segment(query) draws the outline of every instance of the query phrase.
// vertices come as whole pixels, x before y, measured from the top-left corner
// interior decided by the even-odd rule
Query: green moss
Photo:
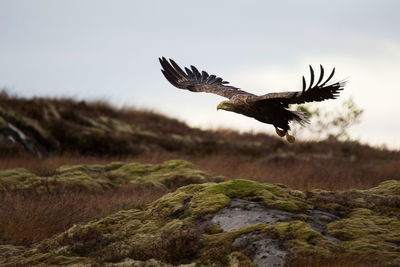
[[[78,171],[91,172],[95,173],[96,172],[100,173],[108,171],[111,171],[120,168],[126,164],[127,163],[119,162],[111,162],[111,163],[104,165],[68,165],[60,166],[60,167],[56,169],[56,173],[64,173],[74,171]]]
[[[333,222],[328,225],[328,232],[333,236],[345,241],[341,246],[350,254],[369,255],[370,259],[375,261],[386,260],[395,260],[397,259],[400,264],[400,221],[397,219],[384,216],[378,216],[368,209],[357,209],[352,212],[348,218]]]
[[[389,180],[382,182],[379,186],[366,190],[365,191],[365,192],[374,194],[385,195],[393,195],[400,196],[400,181],[398,180]]]
[[[195,168],[191,163],[181,160],[173,160],[160,164],[151,165],[153,164],[129,163],[115,162],[104,165],[70,165],[62,166],[55,170],[55,174],[47,177],[39,177],[23,169],[16,169],[0,171],[0,191],[10,190],[25,191],[48,192],[55,192],[67,190],[77,190],[91,192],[100,192],[105,190],[109,190],[122,185],[127,185],[151,187],[157,187],[165,190],[174,189],[181,186],[194,183],[204,183],[210,181],[215,181],[219,179]]]
[[[223,230],[220,226],[216,224],[213,224],[207,228],[207,233],[214,234],[218,233],[222,233],[223,231]]]
[[[400,181],[394,180],[388,180],[373,188],[366,190],[355,190],[331,192],[327,191],[317,190],[310,192],[307,196],[307,200],[313,203],[315,206],[341,216],[348,216],[353,210],[362,208],[364,209],[368,209],[380,215],[387,216],[400,216]]]
[[[299,210],[299,207],[293,201],[289,200],[277,200],[276,202],[275,200],[273,204],[274,208],[275,208],[288,211],[294,211]]]
[[[162,197],[154,202],[153,202],[152,206],[148,209],[147,214],[152,215],[156,214],[161,217],[172,217],[175,215],[173,214],[191,216],[193,211],[188,209],[189,205],[192,207],[194,204],[192,203],[194,199],[201,191],[208,187],[209,184],[192,184],[194,185],[185,186],[184,188],[180,188],[173,193],[167,194]],[[186,208],[187,212],[185,212],[185,200],[190,201]],[[218,196],[215,197],[218,198]]]
[[[75,170],[69,172],[54,176],[51,180],[54,184],[58,184],[58,186],[64,188],[61,190],[67,190],[76,189],[83,190],[89,192],[99,192],[103,190],[103,187],[100,185],[103,183],[101,180],[95,179],[86,173],[86,172]]]
[[[37,179],[37,177],[33,174],[29,172],[25,169],[19,168],[15,169],[4,170],[0,171],[0,190],[2,191],[6,191],[22,189],[27,188],[34,185],[34,184]]]
[[[125,165],[120,168],[110,172],[111,176],[127,177],[131,184],[149,184],[161,187],[172,187],[179,186],[183,184],[198,183],[202,183],[212,180],[203,172],[195,169],[191,163],[181,160],[172,160],[159,165],[150,165],[134,163]]]
[[[284,189],[275,185],[265,184],[261,184],[254,181],[237,179],[217,184],[212,184],[198,195],[193,197],[191,204],[191,208],[194,215],[213,212],[227,205],[230,198],[239,198],[247,200],[254,200],[262,203],[269,207],[283,210],[292,211],[302,209],[309,209],[313,207],[305,203],[301,198],[290,195],[290,189]]]
[[[275,224],[274,227],[277,231],[279,235],[280,239],[285,240],[283,244],[286,249],[292,252],[293,258],[303,258],[312,257],[323,258],[327,258],[333,255],[339,251],[338,246],[327,239],[320,233],[315,231],[306,223],[302,221],[294,221],[290,222],[284,222]]]

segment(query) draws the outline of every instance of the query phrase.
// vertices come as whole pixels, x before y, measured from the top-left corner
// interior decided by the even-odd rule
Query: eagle
[[[320,64],[320,74],[318,79],[314,85],[315,77],[313,68],[309,66],[311,75],[308,87],[304,75],[302,78],[302,91],[297,91],[270,93],[258,96],[242,90],[239,88],[229,85],[230,83],[215,75],[210,75],[205,71],[200,71],[192,65],[183,69],[173,60],[163,57],[158,60],[162,67],[161,71],[167,80],[175,87],[193,92],[203,92],[216,94],[229,99],[229,100],[218,103],[217,110],[220,109],[241,114],[255,119],[263,123],[272,124],[275,128],[276,133],[281,137],[285,137],[289,143],[295,142],[295,137],[288,133],[290,129],[289,123],[293,121],[298,123],[303,126],[309,123],[309,116],[307,113],[289,110],[289,105],[294,104],[301,104],[311,102],[318,102],[330,99],[336,99],[344,88],[346,81],[333,82],[329,83],[334,75],[335,69],[334,67],[327,79],[324,80],[324,68]]]

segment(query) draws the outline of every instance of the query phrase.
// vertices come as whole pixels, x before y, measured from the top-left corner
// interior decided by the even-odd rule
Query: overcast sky
[[[352,137],[376,144],[386,144],[391,147],[400,148],[400,1],[370,1],[366,0],[326,1],[171,1],[35,0],[0,0],[0,87],[6,87],[10,93],[15,93],[21,96],[65,96],[88,100],[106,100],[118,106],[126,105],[155,110],[184,121],[190,125],[205,128],[230,127],[244,131],[250,130],[272,132],[273,127],[243,116],[223,111],[216,111],[216,107],[223,97],[207,94],[196,94],[174,88],[165,80],[160,71],[158,57],[163,56],[175,59],[178,63],[185,66],[193,64],[200,69],[222,77],[233,85],[257,94],[262,94],[273,91],[301,89],[301,75],[308,75],[308,65],[323,65],[328,69],[335,66],[337,79],[348,78],[349,82],[342,95],[338,100],[315,104],[320,107],[339,108],[342,100],[352,96],[355,102],[365,110],[361,124],[351,129]]]

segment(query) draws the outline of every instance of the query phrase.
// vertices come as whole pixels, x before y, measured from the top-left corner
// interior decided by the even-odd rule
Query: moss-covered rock
[[[328,194],[324,191],[314,192],[312,197],[278,185],[265,184],[244,180],[231,180],[226,182],[194,184],[182,187],[152,203],[144,210],[135,209],[122,211],[84,225],[76,225],[64,232],[29,249],[13,248],[3,248],[13,252],[0,259],[11,264],[43,265],[48,264],[100,264],[106,266],[255,266],[257,249],[253,247],[269,240],[283,250],[286,262],[311,258],[316,259],[328,259],[342,255],[349,258],[354,257],[367,259],[371,263],[379,263],[385,266],[398,266],[400,262],[400,220],[394,216],[379,214],[378,209],[355,208],[335,221],[327,222],[327,232],[322,231],[323,227],[315,227],[314,215],[319,214],[313,204],[321,205],[318,194]],[[231,202],[232,198],[255,202],[267,209],[282,210],[293,215],[290,220],[271,223],[259,223],[242,227],[224,232],[222,228],[212,222],[212,218]],[[396,196],[396,181],[390,181],[370,190],[358,191],[353,200],[364,196],[380,195],[390,197]],[[133,175],[145,175],[159,171],[161,166],[133,166],[115,164],[110,170]],[[164,169],[174,170],[176,165],[189,169],[192,167],[184,162],[170,162],[165,164]],[[64,171],[85,172],[85,167],[64,168]],[[354,195],[353,191],[329,193]],[[359,200],[352,202],[350,206],[363,205]],[[342,198],[337,205],[344,205]],[[325,221],[320,217],[318,223]],[[328,236],[335,236],[335,240]]]
[[[368,255],[370,261],[380,262],[384,258],[386,263],[391,263],[395,266],[400,263],[400,221],[396,218],[384,216],[379,216],[370,210],[361,208],[353,211],[347,218],[328,224],[328,230],[330,234],[344,241],[341,246],[346,253],[355,254],[361,256]]]
[[[291,206],[310,208],[300,197],[291,194],[291,190],[282,188],[278,186],[265,184],[244,180],[232,180],[221,183],[212,183],[194,184],[179,188],[173,193],[168,194],[153,203],[145,210],[135,210],[121,211],[105,218],[85,225],[76,225],[65,232],[51,239],[43,241],[36,248],[21,255],[8,258],[12,262],[22,262],[32,264],[54,261],[60,257],[71,257],[71,261],[82,261],[86,263],[95,262],[109,263],[122,261],[128,257],[137,261],[146,261],[153,259],[171,264],[187,264],[196,262],[202,264],[211,265],[238,264],[238,266],[252,266],[251,260],[243,252],[232,250],[232,242],[242,234],[257,231],[277,236],[277,232],[273,225],[259,224],[229,232],[221,233],[216,226],[209,223],[210,216],[228,204],[232,198],[252,199],[271,207],[286,209],[282,202],[289,203],[294,202]],[[166,162],[163,166],[152,166],[129,164],[111,168],[113,172],[119,171],[121,176],[144,176],[155,173],[155,177],[165,178],[163,174],[167,169],[173,173],[179,168],[187,171],[193,168],[189,163],[178,161]],[[88,167],[82,166],[64,167],[58,171],[65,172],[86,172]],[[196,172],[195,177],[200,174]]]
[[[399,220],[400,216],[400,180],[386,180],[376,187],[366,190],[356,190],[356,189],[345,191],[331,191],[315,190],[317,191],[307,193],[307,199],[313,203],[318,208],[323,209],[341,216],[347,216],[356,209],[362,208],[370,210],[378,214],[388,216],[396,216]]]
[[[171,160],[162,164],[154,165],[150,164],[130,163],[115,162],[105,165],[84,165],[62,166],[57,169],[53,175],[41,177],[31,173],[24,169],[13,169],[0,171],[0,191],[32,191],[40,193],[45,192],[63,192],[66,190],[75,190],[93,192],[100,192],[122,186],[139,186],[150,187],[155,186],[165,190],[172,189],[185,185],[221,180],[221,177],[212,176],[195,168],[191,163],[181,160]]]

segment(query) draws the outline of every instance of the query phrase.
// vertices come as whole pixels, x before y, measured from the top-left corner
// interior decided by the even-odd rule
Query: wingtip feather
[[[314,71],[311,65],[309,65],[311,76],[310,83],[308,89],[311,89],[313,85],[314,79]]]
[[[319,86],[319,85],[323,79],[324,75],[324,69],[322,65],[320,63],[320,76],[318,80],[318,81],[315,86]]]
[[[327,79],[322,85],[323,86],[329,82],[332,78],[334,75],[335,71],[335,67],[334,67],[331,73]]]

